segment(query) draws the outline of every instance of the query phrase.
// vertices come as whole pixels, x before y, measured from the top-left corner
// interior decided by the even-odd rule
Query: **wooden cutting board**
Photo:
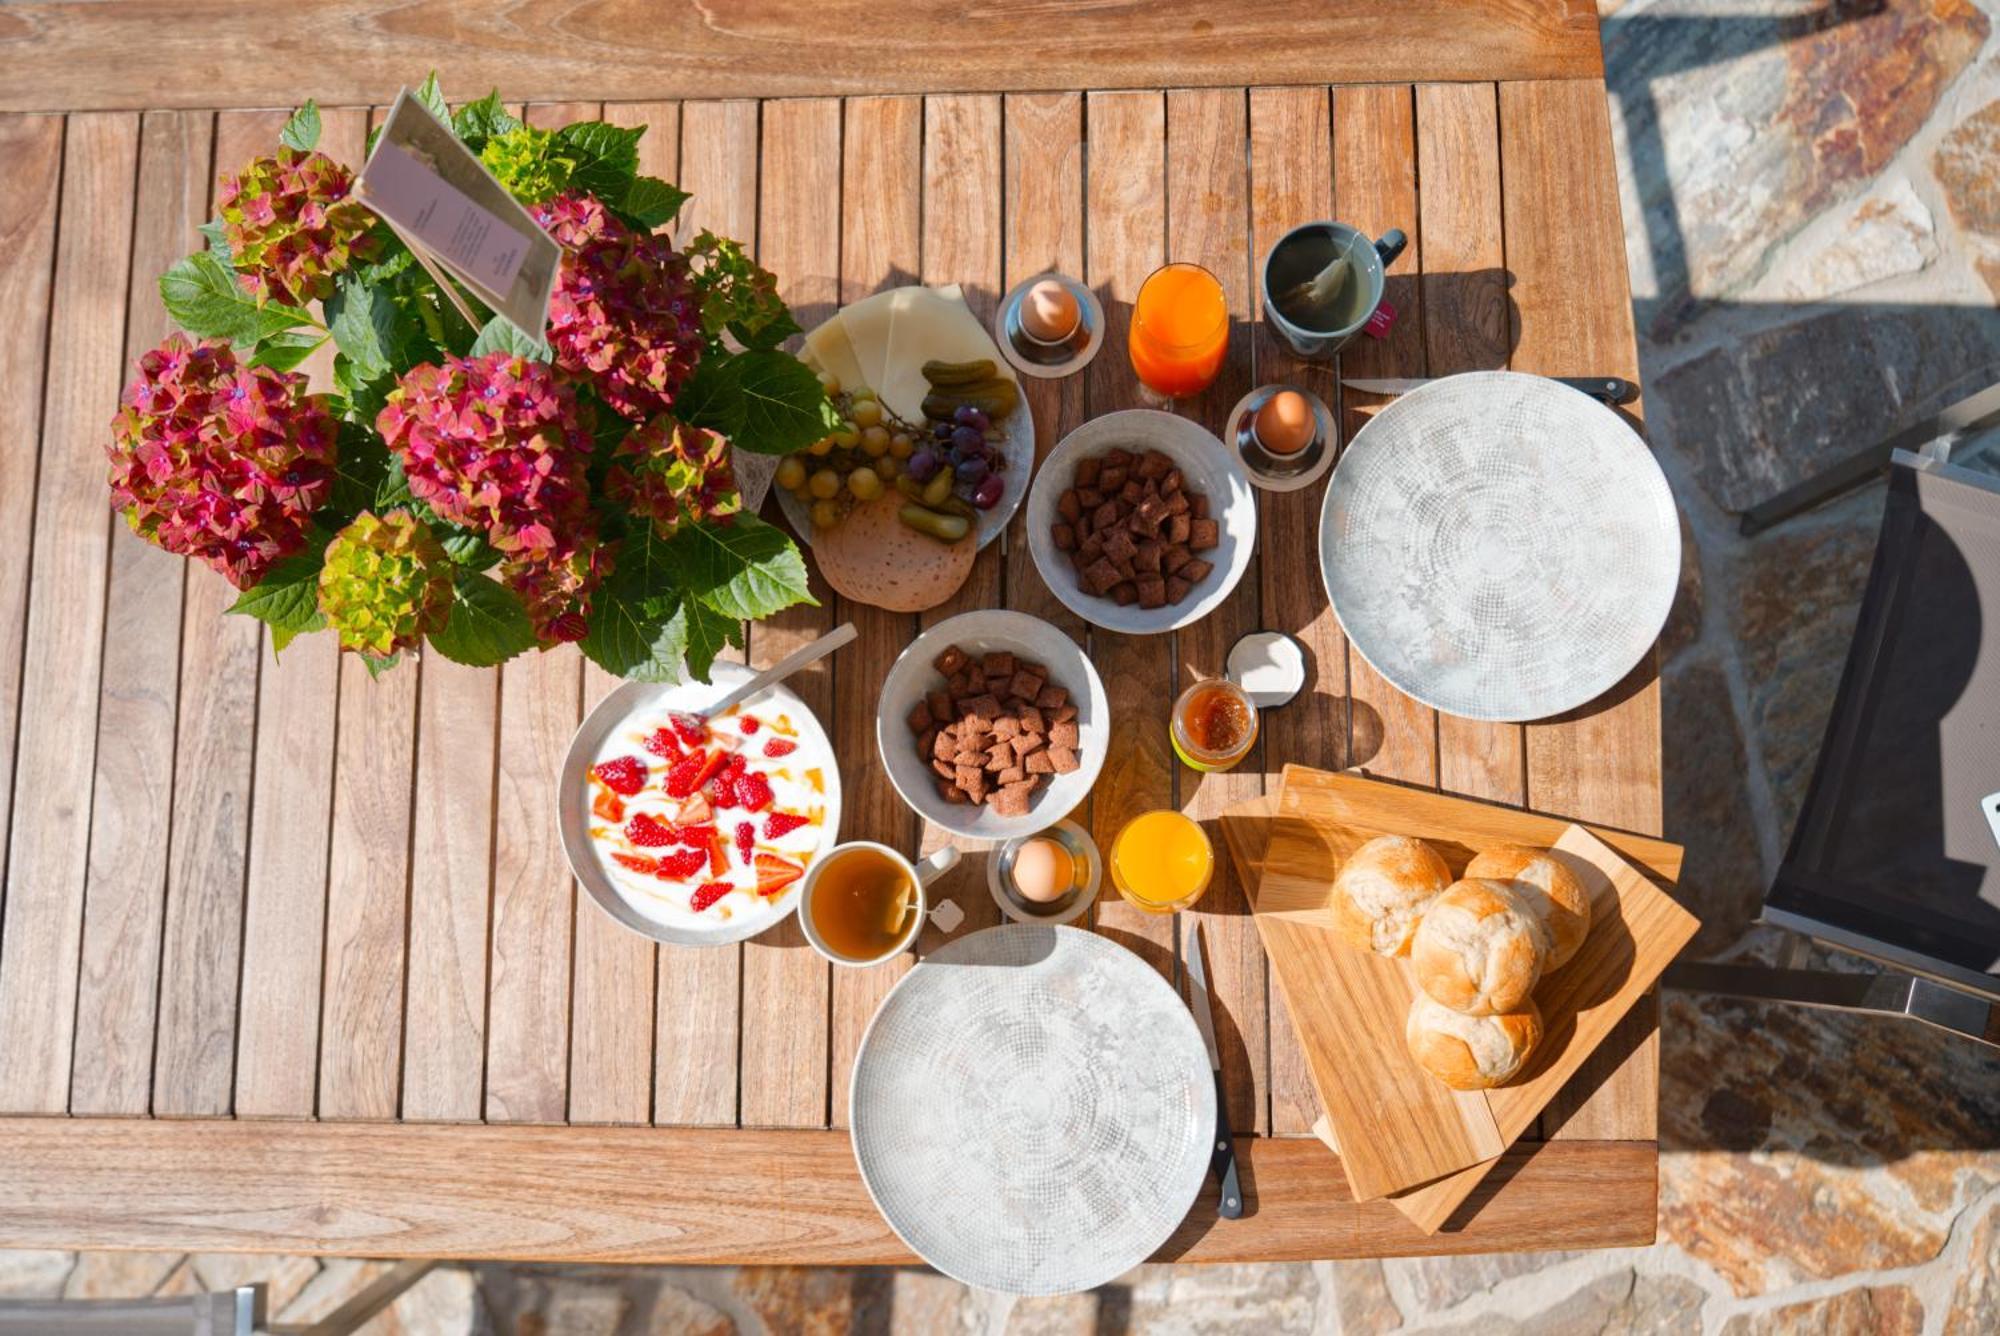
[[[1348,775],[1287,767],[1277,796],[1234,808],[1222,817],[1224,838],[1239,865],[1262,863],[1262,875],[1243,878],[1255,890],[1254,914],[1299,1033],[1312,1077],[1357,1200],[1386,1196],[1429,1233],[1439,1227],[1503,1150],[1531,1126],[1536,1116],[1695,932],[1698,923],[1653,883],[1678,876],[1681,850],[1663,841],[1608,830],[1595,832],[1561,819]],[[1403,1041],[1404,1018],[1416,990],[1407,963],[1352,949],[1333,931],[1326,903],[1333,875],[1352,849],[1379,834],[1411,834],[1432,842],[1456,873],[1481,848],[1508,842],[1557,848],[1593,892],[1593,932],[1575,959],[1543,981],[1534,995],[1544,1014],[1545,1037],[1524,1075],[1499,1091],[1457,1092],[1428,1076],[1409,1057]]]

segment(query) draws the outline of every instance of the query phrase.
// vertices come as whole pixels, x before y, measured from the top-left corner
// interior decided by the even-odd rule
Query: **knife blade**
[[[1218,1217],[1226,1219],[1240,1219],[1244,1206],[1234,1148],[1233,1134],[1229,1125],[1221,1059],[1215,1033],[1200,925],[1196,923],[1189,937],[1189,950],[1186,962],[1191,1010],[1207,1051],[1215,1081],[1216,1099],[1216,1122],[1210,1166],[1219,1186]]]
[[[1636,383],[1618,377],[1602,376],[1598,377],[1543,377],[1570,387],[1608,404],[1628,403],[1637,398],[1639,392]],[[1389,395],[1401,395],[1431,382],[1432,378],[1390,378],[1362,379],[1342,379],[1343,386],[1366,393]]]

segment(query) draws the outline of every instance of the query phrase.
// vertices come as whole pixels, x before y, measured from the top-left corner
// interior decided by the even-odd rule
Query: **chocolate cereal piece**
[[[1189,546],[1196,551],[1203,551],[1215,548],[1219,545],[1219,522],[1212,519],[1194,519],[1191,524]]]
[[[912,709],[906,720],[906,722],[912,733],[921,735],[934,726],[936,722],[933,718],[928,703],[920,700]]]
[[[1067,706],[1069,701],[1069,691],[1058,684],[1050,683],[1039,692],[1035,703],[1038,708],[1045,711],[1061,709]]]
[[[1054,773],[1065,774],[1073,772],[1080,768],[1081,763],[1078,754],[1073,748],[1066,746],[1050,746],[1049,755]]]
[[[933,665],[940,674],[948,678],[960,672],[968,661],[968,656],[956,645],[947,647],[934,661]]]
[[[1048,774],[1054,772],[1053,755],[1046,749],[1032,753],[1025,758],[1025,771],[1030,774]]]
[[[1192,585],[1198,584],[1209,575],[1214,568],[1211,562],[1198,558],[1192,558],[1177,573]]]
[[[1074,749],[1079,745],[1079,727],[1073,720],[1054,724],[1047,735],[1050,748],[1063,747]]]
[[[1078,492],[1074,489],[1064,490],[1058,498],[1057,509],[1062,518],[1074,524],[1081,516],[1083,509]]]
[[[983,656],[982,666],[985,677],[996,685],[1003,680],[1012,676],[1016,670],[1016,657],[1009,651],[990,651]]]

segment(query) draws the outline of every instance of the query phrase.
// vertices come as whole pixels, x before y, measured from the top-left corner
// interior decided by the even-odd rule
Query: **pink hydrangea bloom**
[[[336,423],[324,396],[306,394],[306,376],[240,364],[226,343],[210,341],[194,344],[178,332],[139,359],[138,377],[125,392],[109,446],[111,501],[137,533],[169,551],[207,562],[241,590],[256,585],[273,563],[304,548],[312,513],[326,502],[333,480],[337,448]]]
[[[225,239],[240,282],[253,296],[295,306],[326,298],[334,292],[335,276],[356,260],[370,259],[382,249],[373,214],[350,196],[354,178],[347,168],[320,152],[301,152],[286,146],[272,156],[255,159],[240,172],[221,178],[218,203]]]
[[[709,430],[684,424],[664,415],[630,431],[615,448],[605,478],[606,491],[632,513],[650,519],[661,536],[670,536],[682,519],[726,521],[741,509],[741,498],[734,482],[728,440]]]

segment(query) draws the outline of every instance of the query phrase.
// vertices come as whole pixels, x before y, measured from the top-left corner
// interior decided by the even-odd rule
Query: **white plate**
[[[856,1056],[850,1096],[851,1137],[861,1175],[881,1215],[909,1247],[937,1270],[969,1285],[1020,1295],[1074,1293],[1111,1281],[1156,1252],[1185,1218],[1208,1173],[1215,1125],[1215,1087],[1199,1032],[1173,986],[1135,954],[1095,934],[1068,927],[1009,925],[974,933],[928,955],[893,986],[868,1027]]]
[[[1481,371],[1442,378],[1402,396],[1377,413],[1347,444],[1325,493],[1320,526],[1320,561],[1329,598],[1350,643],[1390,683],[1424,704],[1461,717],[1493,721],[1537,720],[1583,705],[1617,684],[1642,658],[1661,631],[1677,590],[1680,559],[1679,525],[1670,488],[1644,441],[1612,409],[1577,391],[1536,375]]]
[[[928,629],[903,651],[892,667],[881,688],[876,725],[877,751],[898,795],[923,818],[960,837],[998,842],[1039,831],[1061,820],[1083,801],[1098,775],[1108,747],[1110,708],[1103,684],[1088,656],[1068,635],[1047,622],[1017,611],[985,610],[956,615]],[[1055,775],[1033,797],[1028,814],[1003,818],[984,805],[948,803],[940,794],[929,757],[920,757],[906,719],[919,701],[944,681],[932,661],[954,644],[973,654],[1006,650],[1047,668],[1049,682],[1066,688],[1078,712],[1080,768],[1066,775]]]
[[[1032,555],[1043,580],[1065,606],[1096,626],[1130,634],[1153,634],[1177,629],[1200,620],[1225,600],[1248,568],[1257,535],[1256,501],[1248,476],[1237,454],[1192,420],[1154,409],[1118,411],[1089,421],[1064,437],[1037,471],[1028,502],[1027,530]],[[1182,602],[1150,610],[1085,593],[1065,555],[1055,548],[1051,534],[1060,495],[1071,486],[1077,462],[1115,448],[1137,453],[1155,448],[1170,456],[1183,475],[1185,489],[1207,496],[1211,517],[1219,521],[1220,546],[1199,555],[1214,567]]]
[[[606,871],[590,832],[591,817],[588,773],[606,739],[634,716],[668,708],[696,711],[754,675],[752,669],[731,661],[716,661],[710,683],[667,684],[626,682],[611,692],[593,709],[573,736],[559,776],[558,832],[572,873],[603,911],[625,926],[655,940],[676,945],[705,946],[737,942],[759,934],[789,916],[797,908],[799,881],[780,897],[714,926],[670,923],[640,911],[617,888]],[[796,731],[801,755],[823,756],[825,822],[813,856],[820,855],[837,843],[841,810],[841,783],[838,762],[820,722],[797,694],[780,683],[743,702],[741,709],[765,713],[776,708],[789,716]],[[746,815],[731,809],[718,814],[719,824],[731,826]]]

